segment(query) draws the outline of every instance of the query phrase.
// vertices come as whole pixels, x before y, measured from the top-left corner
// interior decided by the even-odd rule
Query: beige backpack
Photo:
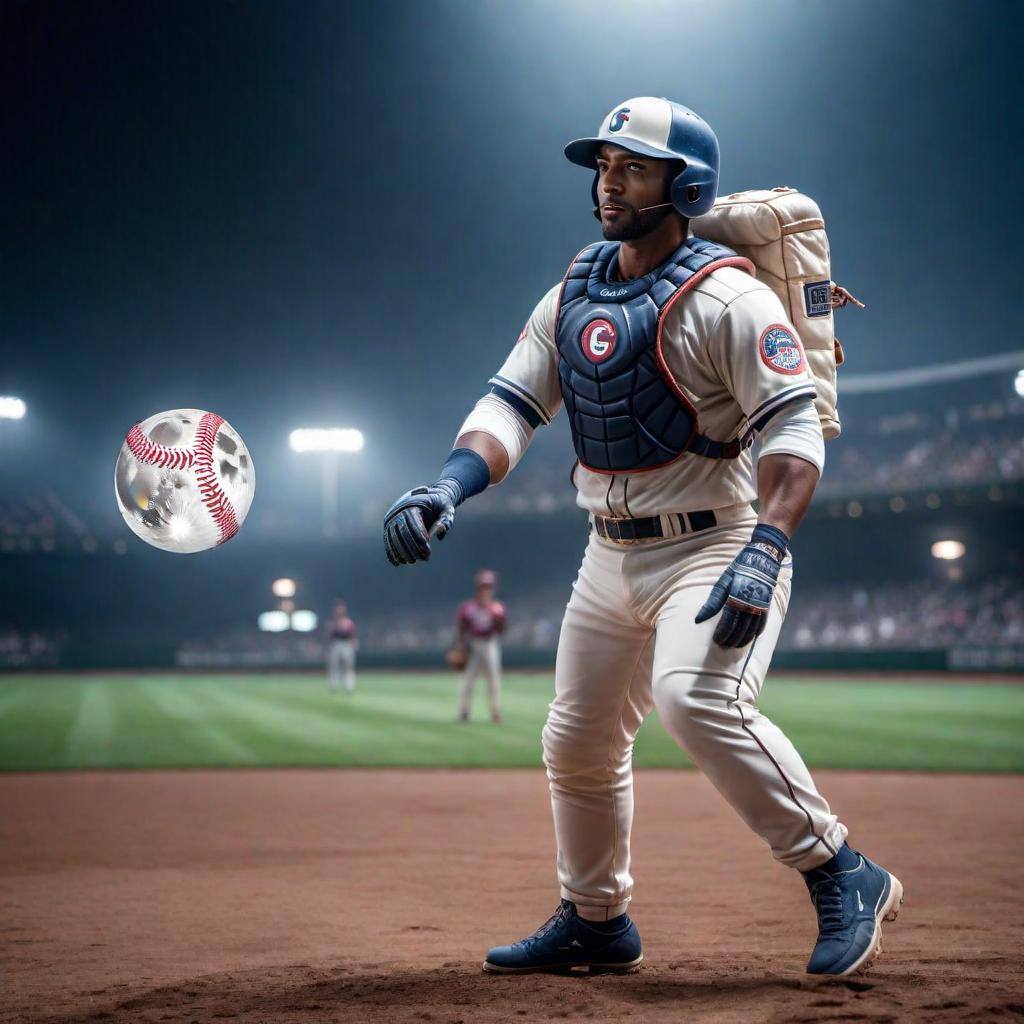
[[[694,235],[729,247],[755,264],[758,279],[769,285],[781,301],[802,342],[817,389],[815,404],[826,440],[838,437],[841,430],[837,409],[837,366],[843,361],[842,349],[834,333],[833,307],[842,307],[849,301],[863,305],[831,281],[829,245],[821,212],[815,201],[792,188],[779,188],[736,193],[719,198],[709,213],[690,222]]]

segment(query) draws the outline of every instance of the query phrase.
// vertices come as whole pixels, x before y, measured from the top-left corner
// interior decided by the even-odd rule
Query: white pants
[[[787,737],[755,707],[789,602],[792,568],[784,565],[764,632],[750,647],[722,650],[711,641],[717,618],[698,626],[693,620],[715,581],[749,539],[753,518],[680,538],[624,546],[611,544],[592,533],[562,624],[556,663],[556,692],[543,733],[544,758],[550,784],[558,854],[557,869],[563,897],[574,901],[585,918],[611,918],[624,911],[631,897],[630,838],[633,810],[632,752],[635,734],[654,706],[666,729],[782,863],[805,871],[831,858],[847,834],[817,790],[803,761]]]
[[[354,641],[342,639],[330,640],[328,651],[328,686],[331,691],[337,691],[343,684],[346,691],[352,693],[355,687],[355,669],[356,645]]]
[[[497,636],[486,638],[469,638],[468,659],[464,672],[460,701],[460,714],[468,717],[471,708],[474,683],[478,674],[483,674],[487,687],[492,717],[500,716],[500,694],[501,648]]]

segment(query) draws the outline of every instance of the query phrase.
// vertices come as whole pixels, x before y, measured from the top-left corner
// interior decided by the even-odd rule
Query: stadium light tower
[[[945,561],[954,561],[962,557],[966,551],[966,547],[961,541],[953,539],[946,539],[937,541],[931,545],[931,555],[938,560]]]
[[[26,403],[20,398],[12,396],[0,396],[0,419],[21,420],[25,415],[27,410]]]
[[[337,532],[339,456],[344,453],[357,453],[364,448],[364,436],[359,430],[350,428],[302,428],[291,431],[289,438],[290,449],[298,453],[315,453],[321,455],[321,485],[324,535],[335,539]]]

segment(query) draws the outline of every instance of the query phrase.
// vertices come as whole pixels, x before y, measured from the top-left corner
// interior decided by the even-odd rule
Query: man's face
[[[482,603],[486,603],[492,601],[494,596],[494,587],[490,584],[479,584],[477,587],[477,594],[478,600]]]
[[[597,160],[598,180],[597,190],[600,217],[604,238],[609,241],[626,241],[640,238],[649,233],[674,212],[673,206],[658,206],[667,202],[670,179],[679,171],[674,161],[645,157],[611,144],[605,144],[599,151]],[[639,212],[652,205],[660,208]]]

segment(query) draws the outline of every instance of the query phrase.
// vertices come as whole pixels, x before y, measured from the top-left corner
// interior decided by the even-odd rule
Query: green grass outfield
[[[310,675],[0,675],[0,770],[187,767],[318,766],[514,767],[540,765],[540,733],[553,684],[550,674],[506,673],[504,692],[505,724],[497,728],[485,720],[482,693],[477,692],[477,720],[465,726],[454,721],[456,684],[452,675],[363,673],[355,695],[329,695],[320,679]],[[943,678],[936,681],[777,676],[768,680],[760,706],[792,739],[812,767],[1016,772],[1024,770],[1024,685]],[[653,714],[639,734],[635,760],[642,766],[677,767],[688,763]]]

